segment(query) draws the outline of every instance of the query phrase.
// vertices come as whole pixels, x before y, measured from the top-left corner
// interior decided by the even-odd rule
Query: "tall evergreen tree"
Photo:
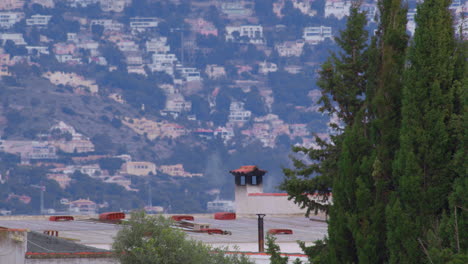
[[[445,0],[427,0],[420,5],[415,19],[417,24],[413,42],[410,48],[408,56],[408,67],[405,74],[405,81],[402,98],[402,122],[400,134],[400,147],[395,161],[393,174],[395,179],[396,191],[392,204],[387,208],[388,218],[388,245],[391,263],[422,263],[427,257],[425,252],[424,239],[428,234],[428,230],[434,229],[434,225],[444,209],[448,209],[448,198],[456,175],[450,167],[456,148],[450,140],[450,122],[453,112],[455,45],[451,15],[448,9],[449,1]]]

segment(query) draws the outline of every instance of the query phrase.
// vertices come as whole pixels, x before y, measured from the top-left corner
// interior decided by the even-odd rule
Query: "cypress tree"
[[[428,256],[424,240],[429,234],[428,230],[434,230],[434,225],[444,209],[448,209],[448,197],[451,191],[456,174],[450,168],[456,148],[450,140],[450,121],[453,111],[455,42],[453,32],[451,15],[448,9],[449,1],[443,0],[427,0],[419,6],[415,19],[417,24],[413,42],[408,53],[408,67],[405,73],[405,80],[402,97],[402,120],[400,134],[400,145],[394,165],[394,175],[396,187],[396,192],[391,205],[387,208],[388,222],[388,246],[390,254],[390,263],[422,263]]]

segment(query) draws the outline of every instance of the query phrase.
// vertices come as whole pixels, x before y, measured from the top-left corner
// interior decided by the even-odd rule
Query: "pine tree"
[[[390,263],[420,263],[427,257],[424,248],[424,239],[444,209],[448,209],[448,197],[451,191],[455,175],[450,169],[451,160],[456,150],[451,141],[448,129],[453,109],[453,97],[455,45],[452,24],[452,19],[448,8],[449,2],[444,0],[427,0],[420,5],[415,19],[418,26],[415,32],[414,39],[408,55],[408,67],[405,73],[405,81],[402,96],[402,119],[400,135],[400,146],[394,165],[394,175],[396,187],[396,194],[393,200],[393,208],[389,207],[387,211],[389,220],[388,224]]]
[[[359,12],[359,5],[355,4],[351,9],[346,28],[335,40],[343,51],[337,54],[332,54],[329,60],[323,64],[318,84],[322,89],[322,96],[320,101],[323,105],[321,111],[333,115],[337,115],[343,122],[345,126],[352,124],[356,114],[363,105],[366,86],[365,74],[368,64],[366,55],[368,34],[365,29],[366,21],[365,13]],[[322,197],[321,202],[327,201],[330,193],[332,184],[337,173],[337,163],[343,139],[343,134],[331,136],[331,142],[326,142],[317,137],[316,139],[319,149],[299,147],[294,147],[293,152],[302,153],[312,161],[321,161],[311,165],[307,164],[299,158],[293,158],[295,169],[284,169],[286,178],[279,188],[287,191],[291,199],[300,206],[308,209],[307,216],[311,212],[323,211],[328,212],[328,206],[324,205],[308,198],[304,193],[317,194]],[[334,128],[340,130],[339,125],[335,123]]]

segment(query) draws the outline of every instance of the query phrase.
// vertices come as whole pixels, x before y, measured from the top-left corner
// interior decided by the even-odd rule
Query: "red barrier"
[[[107,212],[99,215],[99,220],[104,221],[115,221],[125,219],[125,213],[121,212]]]
[[[201,232],[205,232],[211,235],[212,234],[227,234],[227,232],[220,229],[209,228],[207,229],[200,229]]]
[[[219,220],[234,220],[236,219],[236,215],[235,213],[227,212],[219,212],[214,214],[214,219]]]
[[[49,219],[49,221],[73,221],[74,219],[74,217],[72,216],[50,216]]]
[[[174,221],[181,221],[183,220],[194,221],[194,217],[190,215],[175,215],[170,218]]]
[[[271,229],[267,232],[270,234],[293,234],[293,231],[290,229]]]

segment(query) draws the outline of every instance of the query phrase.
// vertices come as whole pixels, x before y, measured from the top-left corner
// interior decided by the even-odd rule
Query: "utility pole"
[[[259,252],[264,252],[264,223],[263,219],[265,216],[265,214],[257,214],[258,218],[258,244]]]
[[[148,179],[148,206],[151,207],[152,207],[152,193],[150,181]]]
[[[31,185],[31,187],[40,189],[40,214],[44,214],[44,193],[46,189],[42,182],[41,181],[41,185]]]

